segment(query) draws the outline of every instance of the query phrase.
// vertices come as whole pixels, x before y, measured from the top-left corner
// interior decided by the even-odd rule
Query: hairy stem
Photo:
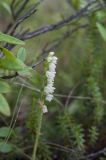
[[[34,148],[33,149],[32,160],[36,160],[36,156],[38,145],[39,140],[40,136],[41,128],[42,124],[42,120],[43,114],[42,107],[39,107],[39,122],[37,130],[37,133],[35,139]]]

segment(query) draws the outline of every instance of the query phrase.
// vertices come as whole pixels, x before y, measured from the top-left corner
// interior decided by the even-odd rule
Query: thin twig
[[[17,27],[23,22],[27,19],[38,10],[35,8],[35,6],[31,8],[25,15],[18,19],[17,20],[13,27],[11,29],[10,33],[8,34],[13,35],[14,35],[14,33]]]
[[[7,26],[5,31],[4,32],[4,33],[8,33],[10,31],[8,30],[12,30],[11,29],[14,25],[15,24],[17,19],[21,13],[22,12],[24,11],[25,7],[29,1],[30,0],[24,0],[24,1],[21,5],[16,13],[15,14],[16,6],[18,6],[16,2],[16,0],[12,0],[11,4],[10,5],[12,16],[14,21],[9,23],[8,26]],[[17,2],[19,2],[18,0]]]
[[[92,153],[88,155],[81,157],[80,160],[91,160],[91,159],[99,157],[100,155],[104,155],[106,152],[106,147],[104,148],[103,149],[98,151],[94,153]]]
[[[84,100],[93,100],[95,99],[91,97],[79,96],[70,96],[71,99],[75,99]],[[67,98],[68,96],[68,95],[54,94],[54,96],[63,98]],[[101,103],[106,104],[106,101],[104,100],[100,100]]]
[[[65,25],[70,23],[71,22],[72,22],[77,19],[83,16],[86,16],[84,15],[88,12],[88,8],[93,5],[93,4],[97,2],[98,1],[94,1],[91,3],[89,3],[83,8],[78,11],[73,15],[72,15],[65,19],[54,24],[48,25],[47,25],[36,30],[32,32],[30,32],[23,37],[22,39],[25,40],[30,39],[34,37],[38,36],[51,31],[59,29],[65,26]]]
[[[66,147],[67,146],[63,146],[59,144],[52,142],[45,142],[46,144],[57,147],[63,149],[65,150],[63,151],[70,152],[74,152],[75,154],[76,151],[74,149]]]
[[[67,107],[69,103],[71,97],[75,91],[76,89],[79,85],[79,83],[74,87],[72,87],[74,88],[70,90],[72,91],[70,91],[65,103],[65,107]]]
[[[15,18],[19,17],[19,16],[21,13],[25,8],[29,1],[30,0],[24,0],[22,4],[18,10],[14,15]]]

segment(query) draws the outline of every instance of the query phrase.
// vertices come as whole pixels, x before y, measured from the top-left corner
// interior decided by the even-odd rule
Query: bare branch
[[[24,0],[22,4],[18,10],[14,15],[14,18],[20,17],[19,16],[21,13],[25,8],[29,1],[30,0]]]
[[[81,9],[73,15],[72,15],[69,17],[65,19],[54,24],[48,25],[45,26],[35,30],[36,31],[30,32],[23,37],[19,36],[21,37],[21,39],[25,40],[30,39],[34,37],[38,36],[51,31],[59,29],[72,22],[77,19],[86,15],[90,6],[94,5],[92,4],[97,4],[98,5],[97,1],[93,1],[92,3],[88,3],[85,7]]]
[[[106,154],[106,148],[102,148],[104,149],[98,151],[94,153],[92,153],[86,156],[81,157],[80,160],[90,160],[98,157],[102,155]]]
[[[11,30],[11,28],[14,24],[21,13],[22,12],[24,11],[25,7],[29,1],[30,0],[24,0],[24,1],[18,9],[18,10],[15,14],[16,6],[18,6],[17,2],[18,4],[19,2],[19,0],[18,1],[14,0],[12,0],[11,4],[10,5],[12,16],[14,21],[9,23],[5,31],[3,32],[8,33],[9,30]]]
[[[38,10],[35,8],[35,6],[29,10],[24,16],[18,19],[17,20],[16,22],[11,29],[10,34],[13,35],[14,35],[14,33],[16,29],[21,23],[27,19]]]

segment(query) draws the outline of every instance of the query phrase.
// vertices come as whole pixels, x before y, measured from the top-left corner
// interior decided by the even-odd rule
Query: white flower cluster
[[[43,113],[47,113],[48,111],[47,106],[45,105],[43,105],[42,109]]]
[[[46,71],[47,82],[47,86],[45,86],[44,91],[44,92],[46,96],[46,100],[50,102],[53,98],[53,94],[55,89],[55,87],[53,87],[54,83],[54,77],[55,79],[56,70],[55,72],[57,62],[57,58],[58,57],[54,56],[54,52],[50,52],[48,57],[47,60],[47,61],[49,65],[49,67],[48,71]]]

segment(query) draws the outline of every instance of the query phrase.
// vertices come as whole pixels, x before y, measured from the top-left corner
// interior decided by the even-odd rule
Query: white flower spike
[[[53,98],[53,94],[55,89],[53,86],[54,82],[54,80],[56,73],[55,68],[56,70],[57,59],[58,59],[55,55],[54,57],[54,52],[50,52],[48,57],[47,60],[49,66],[47,71],[46,72],[47,84],[44,88],[44,92],[46,96],[46,98],[45,99],[50,102],[51,102]]]

